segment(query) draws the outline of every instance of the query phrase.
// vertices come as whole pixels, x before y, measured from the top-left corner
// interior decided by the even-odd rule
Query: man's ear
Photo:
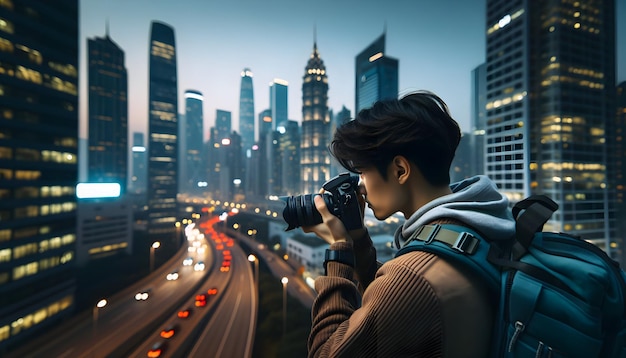
[[[395,178],[397,179],[398,183],[403,184],[407,181],[410,174],[411,169],[408,160],[403,156],[396,156],[393,160],[393,166]]]

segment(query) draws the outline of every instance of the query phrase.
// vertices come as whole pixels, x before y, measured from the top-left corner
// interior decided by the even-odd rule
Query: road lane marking
[[[221,341],[215,356],[217,357],[221,357],[221,353],[223,349],[227,339],[230,335],[231,334],[227,334],[222,337],[224,337]],[[235,312],[238,310],[234,309],[225,331],[226,332],[230,332],[230,330],[234,322],[234,320],[236,316]],[[240,303],[241,299],[241,292],[239,292],[236,302],[235,307],[238,307]]]

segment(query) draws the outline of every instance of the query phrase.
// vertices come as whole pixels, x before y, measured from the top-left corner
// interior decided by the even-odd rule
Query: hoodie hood
[[[497,186],[486,176],[480,175],[449,185],[453,193],[438,198],[425,205],[412,214],[396,232],[395,237],[396,246],[400,248],[413,232],[421,226],[442,218],[456,219],[481,233],[488,240],[504,240],[510,238],[515,233],[515,222],[510,209],[508,199],[498,191]]]

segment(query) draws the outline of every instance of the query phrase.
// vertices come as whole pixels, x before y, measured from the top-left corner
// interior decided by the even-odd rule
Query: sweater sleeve
[[[355,276],[359,290],[362,293],[374,279],[376,272],[381,264],[377,261],[376,250],[370,237],[367,231],[364,238],[354,242],[354,250],[356,266],[355,267]]]
[[[312,307],[312,326],[308,343],[309,357],[364,357],[381,356],[385,357],[404,356],[436,356],[441,354],[441,336],[442,328],[439,302],[433,289],[413,265],[405,265],[403,260],[392,260],[383,265],[378,271],[375,278],[365,290],[362,297],[353,279],[354,273],[350,266],[336,262],[329,262],[327,266],[328,276],[321,276],[314,282],[318,294]],[[421,265],[426,265],[435,256],[425,253],[420,253]]]

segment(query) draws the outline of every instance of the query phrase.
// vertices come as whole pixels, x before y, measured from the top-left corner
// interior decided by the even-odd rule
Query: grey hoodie
[[[449,185],[453,193],[438,198],[428,203],[413,213],[395,233],[396,248],[400,248],[416,229],[441,218],[456,219],[476,230],[490,240],[509,239],[515,232],[515,222],[508,204],[508,199],[498,191],[497,186],[486,176],[480,175]]]

